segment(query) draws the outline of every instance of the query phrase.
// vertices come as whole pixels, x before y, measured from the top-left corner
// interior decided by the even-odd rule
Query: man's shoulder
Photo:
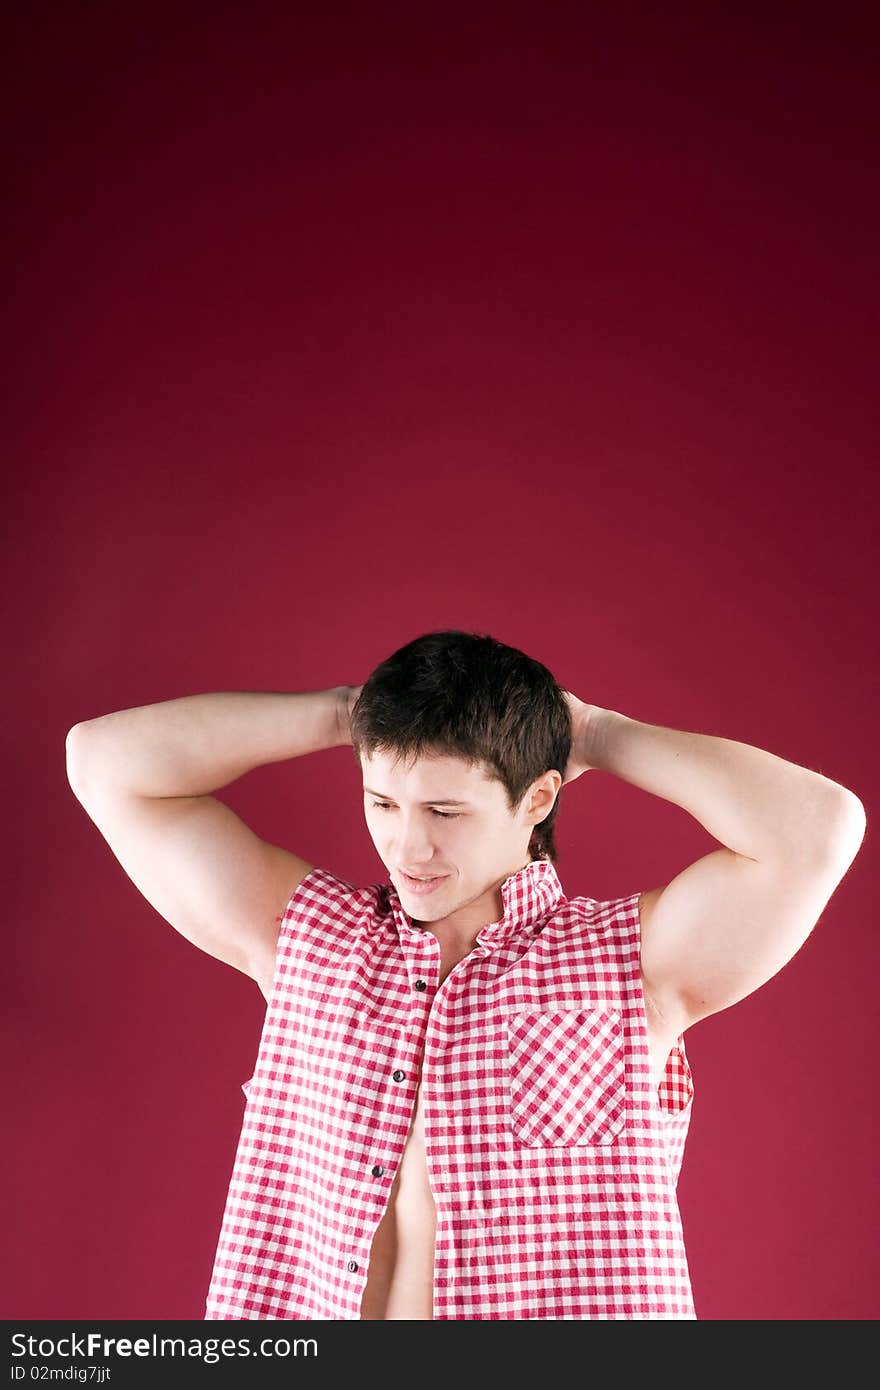
[[[576,915],[600,919],[622,916],[629,917],[638,912],[640,892],[636,891],[629,892],[609,897],[598,897],[582,894],[561,898],[554,909],[556,913],[561,915],[567,910]]]
[[[629,892],[613,897],[599,898],[585,894],[560,898],[544,917],[541,930],[564,941],[582,942],[588,940],[606,939],[623,943],[630,947],[639,940],[639,892]]]
[[[282,920],[327,913],[335,917],[354,914],[361,917],[366,911],[372,915],[382,915],[390,906],[387,893],[389,885],[375,884],[360,886],[325,866],[313,865],[295,886],[281,914]]]

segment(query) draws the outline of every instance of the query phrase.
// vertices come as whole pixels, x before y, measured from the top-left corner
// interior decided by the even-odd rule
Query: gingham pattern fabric
[[[436,1208],[433,1319],[695,1319],[676,1190],[694,1091],[682,1037],[671,1052],[659,1092],[652,1079],[640,962],[638,894],[607,901],[565,897],[552,861],[536,859],[502,883],[503,917],[479,931],[476,945],[439,986],[440,946],[431,931],[413,925],[391,884],[357,888],[318,866],[307,873],[282,914],[273,984],[253,1075],[243,1086],[247,1099],[206,1305],[205,1319],[358,1319],[369,1268],[371,1245],[403,1154],[422,1070],[426,1157]]]

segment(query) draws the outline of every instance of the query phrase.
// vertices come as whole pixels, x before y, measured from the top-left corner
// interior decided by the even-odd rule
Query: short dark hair
[[[504,785],[512,814],[535,779],[554,768],[564,776],[571,748],[572,730],[570,712],[563,690],[545,665],[485,633],[450,629],[427,632],[398,649],[370,673],[349,716],[355,760],[378,751],[397,755],[406,762],[427,753],[456,756],[476,766]],[[530,858],[557,860],[553,829],[561,797],[561,785],[548,816],[534,826],[529,846]]]

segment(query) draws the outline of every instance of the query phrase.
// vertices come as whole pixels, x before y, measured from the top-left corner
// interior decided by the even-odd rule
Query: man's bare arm
[[[77,724],[68,732],[66,745],[68,777],[81,790],[91,782],[147,797],[199,796],[220,789],[257,767],[348,742],[346,710],[349,685],[326,690],[299,692],[209,692],[118,711]]]
[[[312,865],[292,852],[262,840],[225,804],[210,794],[255,767],[350,742],[348,730],[348,685],[321,691],[292,692],[211,692],[114,712],[73,726],[67,736],[67,773],[73,791],[106,840],[125,872],[160,915],[196,946],[254,978],[268,999],[272,981],[280,918],[284,907]]]
[[[647,994],[673,1035],[747,996],[777,973],[804,943],[859,849],[867,826],[864,807],[854,792],[829,778],[756,747],[730,739],[651,725],[572,699],[573,741],[568,781],[589,768],[603,769],[690,812],[724,846],[697,860],[666,885],[640,895],[641,968]]]

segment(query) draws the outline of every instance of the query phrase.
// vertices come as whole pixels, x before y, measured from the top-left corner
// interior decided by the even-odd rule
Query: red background
[[[9,861],[2,1023],[6,1064],[2,1308],[5,1318],[200,1318],[265,1004],[256,984],[180,938],[136,890],[68,788],[63,741],[73,723],[121,708],[214,689],[312,689],[362,681],[377,662],[418,633],[445,626],[487,631],[540,659],[579,697],[649,722],[738,738],[825,773],[862,797],[870,823],[863,847],[804,948],[763,990],[687,1034],[697,1096],[679,1190],[698,1314],[703,1319],[864,1319],[878,1316],[876,1039],[878,940],[871,890],[876,779],[877,87],[866,9],[717,15],[713,6],[504,6],[355,7],[328,17],[287,7],[19,6],[7,31],[7,307],[6,841]],[[561,880],[568,895],[616,896],[664,883],[717,843],[686,812],[598,771],[573,786],[558,823]],[[348,748],[255,770],[220,794],[261,835],[361,884],[385,877],[363,823],[358,774]]]

